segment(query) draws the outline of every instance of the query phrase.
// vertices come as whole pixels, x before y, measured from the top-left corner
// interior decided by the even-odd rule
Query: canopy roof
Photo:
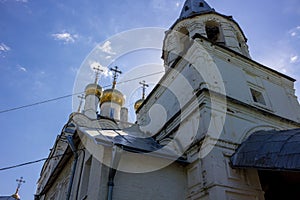
[[[242,143],[235,153],[231,158],[232,166],[238,168],[253,168],[262,169],[279,170],[300,171],[300,129],[293,129],[291,130],[286,130],[278,131],[274,130],[270,131],[260,131],[256,132],[250,136],[247,140]]]

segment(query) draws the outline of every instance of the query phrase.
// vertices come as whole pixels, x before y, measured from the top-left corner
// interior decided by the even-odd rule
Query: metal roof
[[[214,9],[209,6],[204,0],[187,0],[184,5],[181,12],[179,19],[181,19],[188,18],[192,16],[209,12],[214,11]]]
[[[274,130],[270,131],[259,131],[252,134],[247,140],[243,142],[231,158],[232,166],[236,168],[255,168],[260,169],[281,170],[300,171],[300,129],[292,129],[290,130],[286,130],[278,131]]]
[[[129,135],[125,136],[118,136],[114,137],[113,142],[116,145],[124,147],[127,147],[127,150],[133,150],[144,152],[153,152],[163,147],[157,143],[154,139],[150,137],[146,138],[142,138],[136,137]]]

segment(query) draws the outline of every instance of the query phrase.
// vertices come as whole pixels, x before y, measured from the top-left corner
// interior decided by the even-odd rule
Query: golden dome
[[[134,108],[136,112],[140,106],[141,106],[144,101],[144,99],[141,99],[137,101],[134,105]]]
[[[86,86],[85,90],[85,94],[86,96],[91,95],[96,95],[100,100],[100,98],[102,94],[102,90],[101,86],[97,85],[99,84],[92,83],[94,84],[90,84]]]
[[[15,193],[12,195],[10,196],[18,200],[20,199],[20,197],[18,193],[18,188]]]
[[[100,100],[100,105],[101,105],[106,102],[113,102],[121,106],[123,106],[125,102],[125,99],[123,94],[119,91],[115,89],[108,89],[104,91],[102,96]]]

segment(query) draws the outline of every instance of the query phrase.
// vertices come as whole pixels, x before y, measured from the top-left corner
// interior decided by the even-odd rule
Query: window
[[[200,2],[199,5],[199,7],[204,7],[204,3],[202,2]]]
[[[110,108],[110,118],[113,119],[114,119],[114,115],[115,111],[113,108]]]
[[[251,93],[253,101],[260,104],[266,105],[266,103],[263,95],[262,92],[260,92],[252,88],[250,88]]]
[[[184,10],[185,8],[185,11],[189,10],[189,7],[187,6],[185,6]]]
[[[90,157],[85,163],[83,175],[81,185],[80,197],[82,197],[79,199],[83,199],[86,196],[88,192],[88,189],[90,174],[92,162],[92,157]]]
[[[179,33],[180,42],[181,46],[181,50],[183,51],[187,49],[190,43],[189,33],[187,29],[183,27],[184,28],[182,28],[178,31]]]
[[[223,45],[225,44],[223,36],[219,27],[219,24],[217,22],[213,21],[208,21],[205,26],[206,33],[207,37],[210,41],[214,43],[223,44]]]

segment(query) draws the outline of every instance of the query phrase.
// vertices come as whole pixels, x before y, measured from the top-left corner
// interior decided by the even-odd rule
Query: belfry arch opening
[[[190,42],[189,33],[189,31],[184,27],[178,30],[179,34],[180,41],[179,39],[181,46],[181,51],[185,51],[188,47]]]
[[[221,30],[220,27],[219,23],[218,23],[214,21],[207,21],[205,25],[205,29],[207,37],[211,42],[223,45],[225,45],[225,43],[223,35]]]

